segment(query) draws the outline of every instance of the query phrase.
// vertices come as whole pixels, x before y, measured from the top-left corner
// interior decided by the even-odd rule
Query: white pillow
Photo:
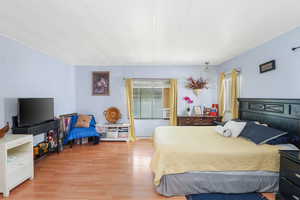
[[[216,126],[215,131],[221,135],[225,137],[231,137],[232,134],[230,130],[228,129],[226,129],[222,126]]]
[[[238,122],[230,120],[230,121],[227,122],[224,126],[225,131],[227,129],[229,129],[231,132],[231,137],[238,137],[246,125],[247,122]]]

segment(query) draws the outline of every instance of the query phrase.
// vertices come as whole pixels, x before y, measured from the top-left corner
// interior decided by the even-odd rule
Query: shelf
[[[9,173],[27,165],[30,165],[32,161],[32,152],[28,151],[24,151],[14,150],[10,150],[9,152],[8,150],[7,163],[8,171]]]
[[[129,141],[129,139],[130,125],[128,124],[97,124],[95,129],[105,137],[101,138],[101,141]],[[125,136],[127,137],[124,137]]]
[[[20,134],[18,135],[8,134],[0,139],[0,163],[2,163],[0,166],[0,179],[1,177],[0,186],[0,193],[3,193],[3,197],[8,197],[10,190],[23,182],[28,179],[33,179],[34,175],[33,164],[33,139],[32,135],[24,135]]]
[[[130,124],[96,124],[97,127],[102,127],[107,128],[114,127],[119,128],[126,127],[130,127]]]

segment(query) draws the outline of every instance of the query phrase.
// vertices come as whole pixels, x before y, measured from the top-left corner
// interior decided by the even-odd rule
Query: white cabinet
[[[102,134],[101,141],[129,141],[129,137],[130,125],[128,124],[97,124],[96,127],[97,132],[101,133]]]
[[[34,166],[33,155],[33,139],[32,135],[20,135],[8,134],[0,139],[0,193],[2,192],[4,197],[9,196],[9,191],[21,183],[28,179],[33,179],[34,175],[34,169],[33,164]]]

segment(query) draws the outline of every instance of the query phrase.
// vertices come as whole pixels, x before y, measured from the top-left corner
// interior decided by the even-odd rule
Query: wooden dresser
[[[211,126],[215,125],[214,121],[221,121],[221,117],[217,116],[199,115],[195,115],[191,116],[178,116],[177,119],[177,125],[180,126]]]
[[[277,195],[276,196],[276,200],[300,200],[300,155],[299,151],[280,151],[280,174],[279,187],[279,191]]]

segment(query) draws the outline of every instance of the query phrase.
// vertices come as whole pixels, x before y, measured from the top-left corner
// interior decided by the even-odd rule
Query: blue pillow
[[[286,135],[282,135],[284,136],[281,136],[277,138],[270,140],[267,142],[265,143],[267,144],[274,145],[283,144],[287,144],[291,143],[288,141],[290,141],[290,137]]]
[[[284,135],[274,139],[268,141],[266,144],[274,145],[283,144],[299,144],[300,142],[300,137],[295,135],[291,135],[287,134],[289,135]]]
[[[269,141],[275,139],[279,137],[287,134],[287,132],[286,132],[269,127],[264,126],[262,125],[258,125],[254,123],[248,122],[245,127],[241,133],[240,136],[250,140],[256,144],[265,144]]]

